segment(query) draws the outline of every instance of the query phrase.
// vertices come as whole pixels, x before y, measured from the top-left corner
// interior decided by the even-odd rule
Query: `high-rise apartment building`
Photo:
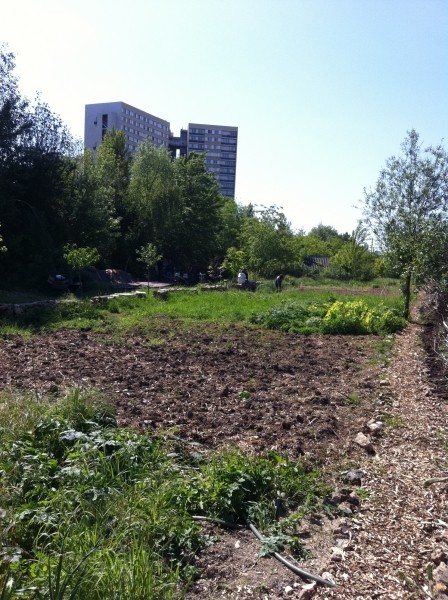
[[[184,155],[194,152],[205,154],[205,161],[207,170],[215,175],[222,194],[231,197],[235,196],[236,163],[237,159],[238,128],[234,127],[204,124],[189,123],[188,129],[182,129],[179,136],[174,136],[170,129],[169,122],[122,102],[90,104],[85,106],[85,128],[84,139],[85,147],[95,151],[103,139],[107,131],[113,129],[122,130],[126,137],[127,149],[131,155],[135,152],[139,144],[148,139],[156,146],[163,146],[172,151],[173,156]]]
[[[86,148],[95,150],[102,141],[107,131],[112,129],[121,130],[125,133],[128,152],[134,153],[140,143],[148,138],[157,146],[163,145],[168,148],[170,129],[169,122],[122,102],[111,102],[107,103],[89,104],[85,106],[85,119],[84,142]]]
[[[237,151],[238,129],[235,127],[210,125],[204,124],[194,124],[190,123],[188,127],[187,146],[188,152],[199,152],[205,154],[205,158],[207,170],[214,173],[220,187],[222,194],[231,197],[235,197],[235,184]]]

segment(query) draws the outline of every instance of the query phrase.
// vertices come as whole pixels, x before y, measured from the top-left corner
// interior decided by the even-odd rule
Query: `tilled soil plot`
[[[73,385],[93,387],[107,394],[117,406],[120,425],[145,430],[176,428],[184,438],[211,448],[230,445],[254,452],[276,449],[295,457],[305,454],[321,461],[335,453],[340,456],[346,453],[354,435],[364,426],[380,391],[378,385],[381,368],[378,351],[379,338],[359,336],[303,336],[251,329],[240,326],[211,326],[187,329],[173,321],[162,320],[152,328],[150,337],[137,334],[118,340],[105,334],[71,330],[37,336],[27,342],[15,336],[0,343],[0,386],[46,393],[60,392]]]

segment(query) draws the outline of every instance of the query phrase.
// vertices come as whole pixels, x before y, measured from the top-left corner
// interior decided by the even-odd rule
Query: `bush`
[[[321,320],[325,314],[326,310],[326,304],[322,304],[310,303],[306,304],[295,302],[276,305],[266,312],[255,314],[250,317],[251,322],[262,326],[269,329],[275,329],[283,331],[301,333],[303,329],[306,329],[306,333],[319,332]]]
[[[395,309],[388,308],[383,303],[371,308],[364,300],[352,301],[332,301],[328,302],[314,303],[291,303],[278,305],[265,312],[252,315],[251,322],[260,325],[265,328],[297,333],[308,334],[320,332],[328,334],[348,334],[357,335],[370,334],[393,333],[405,328],[406,322]]]
[[[366,321],[366,316],[368,309],[363,301],[347,302],[337,301],[330,307],[325,316],[322,323],[322,328],[325,333],[334,334],[366,334],[370,332]]]
[[[322,323],[322,330],[324,333],[337,334],[370,334],[393,333],[402,329],[406,326],[406,321],[395,311],[381,304],[373,308],[369,308],[367,304],[363,301],[357,301],[347,302],[337,301],[330,307],[325,316]]]

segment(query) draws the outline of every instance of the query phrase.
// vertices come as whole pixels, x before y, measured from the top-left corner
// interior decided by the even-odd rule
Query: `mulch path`
[[[376,444],[376,455],[372,458],[365,458],[359,465],[364,471],[363,486],[370,495],[350,525],[354,538],[347,541],[342,561],[334,565],[332,571],[339,585],[335,590],[319,590],[315,597],[324,598],[358,599],[381,598],[390,600],[408,598],[447,598],[440,594],[444,587],[439,585],[439,593],[427,576],[428,569],[434,569],[447,559],[448,539],[447,482],[444,478],[448,475],[447,432],[448,403],[447,384],[434,387],[430,374],[436,366],[427,362],[428,355],[422,343],[425,327],[414,323],[409,325],[404,333],[397,336],[393,361],[387,373],[392,399],[385,403],[385,409],[394,419]]]

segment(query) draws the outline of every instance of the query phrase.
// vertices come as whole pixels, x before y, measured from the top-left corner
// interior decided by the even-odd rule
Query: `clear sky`
[[[373,187],[386,158],[397,153],[408,129],[417,129],[425,146],[443,143],[447,149],[448,131],[448,0],[126,0],[16,0],[3,3],[0,18],[0,39],[15,53],[21,92],[32,99],[37,92],[64,121],[76,137],[84,137],[84,104],[121,100],[169,121],[175,135],[190,122],[239,126],[236,198],[238,203],[281,206],[294,228],[307,231],[320,223],[333,226],[340,232],[353,231],[361,214],[359,208],[365,188]]]

